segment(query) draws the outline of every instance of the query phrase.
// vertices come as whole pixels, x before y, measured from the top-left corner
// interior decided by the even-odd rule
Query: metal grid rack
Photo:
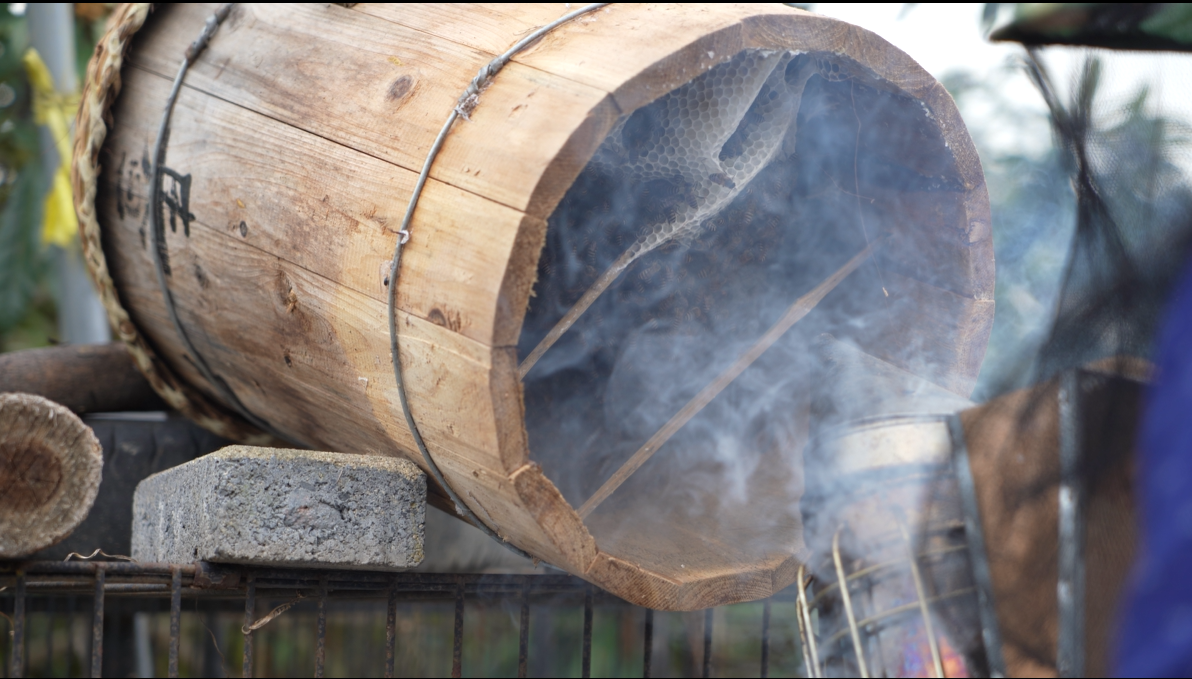
[[[571,575],[518,575],[395,573],[340,570],[308,570],[215,565],[201,562],[190,564],[160,564],[113,561],[0,562],[0,615],[11,630],[5,669],[9,677],[26,677],[29,612],[52,610],[55,599],[90,598],[89,674],[101,677],[104,665],[104,617],[112,599],[135,600],[152,609],[169,600],[168,677],[178,677],[183,598],[225,611],[243,610],[243,677],[253,677],[254,634],[300,601],[314,601],[317,612],[314,676],[324,677],[327,653],[327,610],[329,601],[387,601],[384,676],[393,678],[399,629],[398,604],[414,602],[454,602],[451,660],[451,676],[462,677],[465,599],[520,603],[517,676],[528,676],[530,608],[541,603],[583,605],[581,675],[589,678],[592,664],[593,610],[600,605],[642,611],[643,677],[652,676],[655,611],[634,607]],[[771,602],[794,603],[794,587],[763,604],[758,670],[761,677],[769,676]],[[703,612],[703,677],[711,676],[713,608]],[[260,601],[286,601],[265,615],[256,617]]]
[[[905,527],[901,527],[900,538],[905,547],[905,556],[852,569],[847,568],[841,555],[840,540],[841,528],[833,538],[830,568],[837,578],[820,584],[817,592],[808,587],[798,590],[797,618],[804,657],[809,659],[807,667],[809,677],[844,676],[854,672],[863,677],[875,676],[873,664],[876,660],[876,676],[886,676],[883,666],[881,632],[897,624],[922,625],[930,655],[931,669],[936,677],[948,676],[940,650],[940,636],[934,626],[931,611],[946,600],[976,597],[976,587],[962,587],[944,592],[932,592],[921,571],[922,562],[951,557],[968,551],[966,544],[951,544],[917,552]],[[905,576],[913,583],[914,599],[882,610],[872,610],[872,597],[863,596],[875,588],[874,579]],[[835,607],[843,612],[846,624],[837,629],[818,629],[822,620],[840,616],[822,615],[821,610]],[[799,581],[810,583],[806,567],[801,565],[798,576]],[[853,600],[858,595],[871,600],[858,603]]]

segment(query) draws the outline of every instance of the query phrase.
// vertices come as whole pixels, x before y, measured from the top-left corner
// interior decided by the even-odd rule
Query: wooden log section
[[[67,537],[87,516],[98,492],[103,464],[101,445],[91,430],[67,408],[36,395],[20,393],[0,393],[0,559],[20,558],[52,545]]]
[[[659,466],[681,442],[676,437],[587,520],[574,510],[582,501],[567,484],[569,449],[532,448],[523,391],[535,387],[518,379],[519,343],[532,295],[554,284],[538,267],[553,213],[616,121],[748,49],[812,52],[867,73],[852,99],[895,106],[850,104],[848,83],[812,78],[801,115],[821,122],[838,118],[864,157],[916,182],[860,180],[842,192],[812,171],[802,204],[863,216],[887,244],[782,339],[796,344],[827,330],[956,392],[972,389],[992,321],[992,257],[987,199],[978,157],[947,92],[906,55],[864,30],[782,5],[611,5],[562,26],[514,58],[483,93],[469,120],[457,122],[433,165],[412,223],[396,294],[402,363],[413,415],[443,476],[481,521],[522,549],[635,603],[665,609],[692,609],[767,596],[793,582],[803,548],[797,508],[798,450],[808,428],[805,402],[782,415],[794,428],[790,440],[760,446],[757,459],[772,470],[750,477],[749,501],[730,511],[713,502],[714,488],[695,492],[664,512],[642,504],[641,484],[658,483]],[[323,450],[405,456],[423,466],[400,409],[388,351],[385,272],[415,180],[442,122],[478,69],[533,29],[568,13],[564,4],[363,5],[238,5],[187,75],[174,108],[163,173],[163,205],[149,206],[148,165],[168,92],[183,55],[217,5],[122,5],[91,61],[77,125],[74,184],[87,259],[114,325],[139,367],[166,402],[222,436],[258,442],[269,438],[237,418],[200,374],[169,321],[149,250],[148,209],[162,210],[176,312],[198,352],[247,409],[292,442]],[[865,247],[855,221],[802,230],[840,235],[842,257],[808,250],[807,276],[781,294],[784,309]],[[908,110],[917,120],[895,145],[881,141]],[[832,324],[856,311],[868,319],[851,335]],[[879,267],[890,291],[886,299],[870,280]],[[776,319],[739,337],[748,347]],[[925,333],[932,334],[934,357],[919,353]],[[633,268],[605,296],[639,279]],[[580,324],[600,320],[595,308]]]
[[[137,369],[123,343],[106,344],[51,347],[0,354],[0,392],[22,392],[38,395],[60,404],[77,413],[164,410],[168,408]]]

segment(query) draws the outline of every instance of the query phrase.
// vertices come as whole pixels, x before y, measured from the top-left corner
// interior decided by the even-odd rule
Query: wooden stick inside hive
[[[615,472],[578,510],[581,517],[587,517],[635,472],[676,433],[751,365],[795,324],[813,310],[824,297],[834,289],[869,257],[879,241],[875,241],[851,259],[839,269],[809,292],[796,300],[775,325],[729,367],[694,397]]]
[[[822,68],[818,61],[785,53],[745,54],[720,65],[627,118],[620,119],[592,161],[594,165],[637,181],[668,179],[657,175],[669,173],[671,189],[687,198],[665,208],[652,223],[645,224],[645,232],[588,289],[519,365],[519,377],[524,378],[537,362],[634,261],[668,241],[695,233],[731,202],[745,186],[781,152],[793,153],[799,108],[807,81]],[[702,142],[692,146],[690,141],[693,136]]]

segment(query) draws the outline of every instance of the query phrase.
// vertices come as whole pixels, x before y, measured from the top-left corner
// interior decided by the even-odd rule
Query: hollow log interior
[[[978,302],[956,225],[965,223],[966,189],[939,129],[922,104],[841,56],[803,55],[829,61],[854,76],[838,79],[815,74],[807,83],[798,114],[795,153],[781,152],[721,211],[690,236],[672,240],[636,260],[524,377],[530,453],[572,506],[580,507],[649,437],[774,324],[792,303],[872,242],[877,252],[675,435],[586,520],[602,551],[668,575],[714,563],[742,567],[804,553],[798,500],[803,490],[801,454],[810,430],[808,407],[819,365],[811,350],[816,337],[825,332],[966,396],[977,371],[965,332],[956,326]],[[594,162],[584,170],[549,219],[546,245],[519,344],[523,359],[604,271],[655,222],[693,198],[681,179],[638,182]],[[613,134],[649,136],[631,120]]]

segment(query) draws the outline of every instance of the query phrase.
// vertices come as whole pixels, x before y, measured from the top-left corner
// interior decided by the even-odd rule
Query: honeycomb
[[[590,163],[596,168],[619,173],[642,186],[665,203],[643,228],[641,238],[629,248],[631,260],[675,238],[691,235],[705,220],[718,214],[774,158],[797,113],[801,87],[807,78],[787,78],[787,67],[794,57],[789,53],[753,51],[721,64],[649,105],[619,119]]]
[[[638,190],[637,203],[641,208],[634,217],[640,235],[613,261],[518,365],[523,378],[629,266],[642,256],[675,239],[688,239],[723,209],[782,151],[791,156],[802,94],[810,75],[825,70],[826,61],[781,52],[747,51],[716,66],[654,102],[619,119],[584,171],[612,176]]]
[[[829,62],[787,52],[746,51],[619,120],[549,219],[548,242],[539,262],[538,280],[518,348],[523,359],[545,345],[550,347],[524,379],[528,427],[537,455],[570,500],[585,497],[628,454],[620,448],[634,448],[675,411],[724,359],[740,352],[736,342],[753,340],[774,322],[769,299],[787,286],[772,273],[777,269],[790,272],[792,286],[820,274],[818,266],[788,265],[805,233],[791,222],[797,215],[791,162],[801,100],[809,79],[835,66]],[[684,346],[699,369],[683,370],[677,382],[661,376],[643,378],[645,366],[669,364],[641,354],[671,345]],[[562,327],[567,328],[554,345],[548,337]],[[638,395],[654,405],[644,408]],[[582,320],[574,311],[583,306]],[[716,357],[705,356],[715,346]]]

